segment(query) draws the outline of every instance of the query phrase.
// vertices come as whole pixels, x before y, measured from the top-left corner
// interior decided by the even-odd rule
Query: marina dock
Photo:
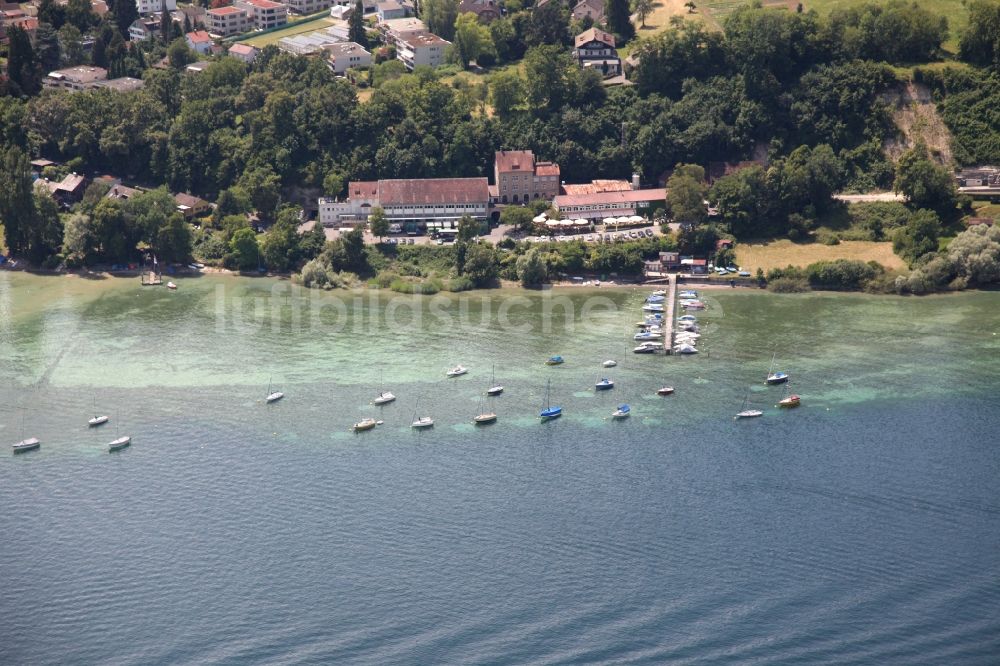
[[[666,326],[664,332],[664,348],[667,355],[673,354],[676,322],[674,317],[674,313],[676,304],[676,296],[677,278],[676,274],[669,274],[668,279],[665,313]]]

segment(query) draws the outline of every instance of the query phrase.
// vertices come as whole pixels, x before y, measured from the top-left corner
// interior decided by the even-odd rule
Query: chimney
[[[640,189],[640,175],[637,173],[633,173],[632,176],[631,190],[636,191]]]

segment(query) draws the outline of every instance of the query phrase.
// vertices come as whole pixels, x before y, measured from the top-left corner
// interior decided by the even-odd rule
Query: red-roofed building
[[[616,47],[616,42],[613,35],[596,28],[591,28],[575,36],[573,56],[579,62],[580,66],[586,69],[594,69],[602,73],[605,78],[621,74],[621,62]]]
[[[205,55],[211,52],[214,41],[207,31],[203,30],[196,30],[186,34],[185,39],[190,49],[200,54]]]
[[[248,12],[240,7],[228,6],[208,10],[206,14],[207,25],[210,33],[223,37],[232,35],[241,34],[248,31],[252,25],[252,21]]]
[[[254,27],[261,30],[265,30],[278,27],[287,23],[287,14],[288,10],[286,5],[270,0],[235,0],[234,6],[243,9],[248,13]]]
[[[414,231],[441,228],[453,228],[461,217],[468,215],[476,219],[486,220],[489,210],[489,195],[487,178],[401,179],[373,181],[352,181],[348,187],[348,197],[342,201],[325,198],[319,199],[319,222],[325,226],[341,226],[365,223],[373,207],[380,206],[390,221],[405,225],[408,231]]]
[[[560,172],[559,165],[551,162],[536,162],[532,151],[528,150],[518,151],[496,151],[494,174],[497,191],[495,203],[524,203],[537,199],[551,200],[559,193],[560,181]]]
[[[241,60],[248,64],[253,63],[259,52],[257,48],[247,44],[238,43],[232,45],[228,51],[228,55]]]
[[[552,206],[566,217],[599,220],[604,218],[635,215],[640,211],[648,211],[665,204],[665,189],[654,189],[602,192],[577,195],[559,195],[554,198]]]

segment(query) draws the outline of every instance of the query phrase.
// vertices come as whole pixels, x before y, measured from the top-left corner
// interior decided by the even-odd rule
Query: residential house
[[[967,227],[983,226],[984,225],[990,227],[994,225],[995,221],[993,218],[985,217],[970,217],[965,219],[965,223]]]
[[[257,48],[248,44],[237,43],[229,47],[228,54],[230,56],[239,59],[248,64],[251,64],[255,59],[259,52]]]
[[[323,46],[326,52],[328,65],[336,74],[343,75],[348,68],[367,67],[371,65],[371,53],[355,42],[344,42]]]
[[[353,10],[356,4],[356,0],[332,0],[331,17],[347,19],[346,13],[342,16],[336,15],[334,13],[334,9],[341,8],[342,13],[345,10]],[[377,4],[378,0],[363,0],[363,10],[365,14],[375,13],[377,9]]]
[[[384,40],[387,45],[397,45],[402,38],[417,34],[428,32],[428,28],[424,22],[418,18],[412,17],[397,19],[388,19],[379,23],[378,28],[383,33]]]
[[[159,28],[159,23],[158,19],[140,18],[134,21],[129,27],[128,31],[130,41],[137,42],[151,39],[154,35],[158,34]]]
[[[644,261],[644,275],[648,277],[658,277],[669,272],[677,272],[681,267],[681,260],[678,252],[660,252],[656,259]]]
[[[411,179],[383,180],[375,182],[350,182],[348,189],[348,198],[343,201],[323,198],[319,199],[319,222],[325,226],[338,226],[365,223],[373,207],[380,206],[390,221],[405,226],[407,231],[423,231],[444,228],[455,228],[460,218],[467,215],[479,220],[486,220],[490,206],[487,178],[474,178]]]
[[[211,205],[206,201],[190,194],[182,193],[174,194],[174,199],[178,210],[188,219],[195,217],[201,217],[211,211]]]
[[[46,187],[60,204],[67,206],[82,199],[87,183],[86,179],[82,174],[71,173],[64,177],[62,181],[58,182],[43,180],[36,181],[36,186],[42,186]]]
[[[621,75],[621,62],[615,47],[615,39],[613,35],[596,28],[590,28],[575,37],[573,55],[581,67],[594,69],[600,72],[604,78]]]
[[[496,203],[525,203],[536,199],[551,200],[560,192],[560,165],[550,162],[536,162],[532,150],[520,150],[518,151],[499,151],[495,152],[494,177],[497,188],[495,192]]]
[[[115,184],[110,188],[105,196],[110,199],[123,200],[127,200],[141,194],[141,190],[140,190],[119,184]]]
[[[43,87],[54,89],[64,89],[76,91],[83,90],[91,87],[94,82],[107,80],[107,70],[99,67],[85,66],[78,66],[50,72],[42,81]]]
[[[204,8],[193,5],[180,6],[176,11],[171,12],[173,20],[183,27],[186,18],[192,29],[202,28],[207,26],[207,14]]]
[[[452,43],[430,32],[420,32],[406,35],[399,39],[396,45],[398,59],[411,71],[418,66],[424,66],[437,67],[445,63],[446,48]]]
[[[379,23],[383,23],[388,20],[405,18],[411,15],[409,9],[397,0],[380,0],[376,6],[376,13]]]
[[[316,13],[325,10],[331,6],[333,0],[286,0],[285,4],[287,5],[290,11],[302,15],[306,15]]]
[[[478,20],[482,23],[488,23],[502,16],[495,0],[461,0],[458,7],[459,13],[476,13]]]
[[[109,12],[109,8],[105,0],[92,0],[91,5],[91,12],[99,18],[103,17]]]
[[[135,0],[136,7],[140,15],[146,15],[161,12],[165,3],[167,12],[177,10],[176,0]]]
[[[573,20],[577,21],[581,21],[588,18],[595,24],[604,22],[605,13],[603,0],[580,0],[573,8],[571,14]]]
[[[214,42],[212,38],[206,30],[198,30],[189,32],[185,35],[185,39],[190,49],[201,55],[206,55],[210,53]]]
[[[288,9],[286,5],[270,0],[235,0],[234,6],[244,9],[250,17],[253,26],[261,31],[282,26],[287,23],[287,15]]]
[[[208,10],[206,13],[208,29],[211,34],[223,37],[245,33],[252,27],[252,21],[247,10],[234,6],[227,6]]]
[[[989,166],[980,166],[960,170],[956,174],[956,179],[959,187],[981,187],[1000,186],[1000,168]]]
[[[141,89],[144,85],[143,79],[138,79],[131,77],[121,77],[119,78],[95,81],[89,87],[93,89],[105,89],[123,93],[135,91]]]

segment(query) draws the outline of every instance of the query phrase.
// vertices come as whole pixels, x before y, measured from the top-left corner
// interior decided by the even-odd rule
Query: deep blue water
[[[742,378],[743,361],[717,354],[672,367],[679,393],[669,400],[649,397],[657,366],[633,365],[614,396],[595,396],[579,388],[601,369],[555,369],[567,417],[541,427],[535,420],[545,368],[539,362],[529,381],[508,380],[497,426],[475,430],[469,423],[481,374],[466,384],[395,382],[399,403],[382,411],[387,424],[360,436],[345,429],[364,410],[372,385],[285,381],[286,401],[263,410],[256,386],[184,385],[106,388],[100,397],[128,422],[135,444],[113,456],[100,447],[113,431],[95,434],[84,427],[94,389],[60,377],[58,363],[100,365],[99,359],[75,359],[19,342],[14,355],[21,369],[44,356],[48,379],[25,389],[6,376],[5,403],[30,389],[35,431],[44,436],[41,452],[0,456],[0,558],[4,566],[0,596],[0,664],[346,663],[353,664],[786,663],[996,664],[1000,659],[1000,416],[994,358],[977,365],[970,356],[934,365],[939,352],[891,344],[842,360],[842,373],[859,373],[898,355],[914,362],[880,369],[886,388],[838,401],[839,376],[803,378],[804,407],[749,422],[733,422],[744,385],[719,379],[726,366]],[[714,343],[717,351],[746,333],[744,317],[763,316],[761,300],[746,308],[734,299]],[[440,421],[431,433],[409,432],[414,392]],[[637,414],[622,424],[602,419],[626,391]],[[955,315],[930,301],[916,306],[927,317]],[[512,342],[506,359],[542,355]],[[855,319],[871,342],[885,326]],[[53,319],[19,328],[39,338]],[[898,316],[900,331],[913,328],[905,302]],[[967,381],[941,387],[934,377],[960,378],[965,364]],[[582,352],[566,342],[558,351],[578,360]],[[206,354],[224,345],[205,332]],[[904,388],[930,384],[935,389],[906,395]],[[777,396],[756,387],[758,405]],[[5,419],[4,442],[20,429]],[[845,300],[845,310],[870,303]]]

